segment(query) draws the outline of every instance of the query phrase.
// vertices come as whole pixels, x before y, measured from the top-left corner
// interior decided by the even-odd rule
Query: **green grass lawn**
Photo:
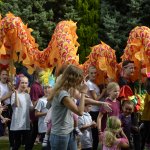
[[[2,138],[1,136],[0,143],[0,150],[9,150],[9,143],[7,139],[2,139]],[[37,145],[35,145],[33,149],[34,150],[41,150],[41,145],[39,144]],[[23,146],[22,148],[21,146],[20,150],[24,150]]]
[[[6,137],[0,137],[0,150],[9,150],[9,145],[8,138]],[[33,150],[41,150],[42,149],[41,144],[37,144],[36,146],[35,144]],[[19,150],[24,150],[24,149],[23,145],[22,148],[21,146]],[[78,150],[80,150],[80,146],[79,145]]]

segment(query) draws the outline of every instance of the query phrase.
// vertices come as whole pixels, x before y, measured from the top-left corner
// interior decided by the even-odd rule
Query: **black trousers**
[[[93,144],[93,150],[97,150],[98,144],[99,143],[98,132],[97,128],[92,128],[92,132]],[[97,122],[97,119],[99,112],[90,112],[90,114],[92,118],[93,121]]]
[[[18,131],[12,131],[14,136],[14,143],[13,150],[19,150],[20,147],[22,143],[22,137],[24,139],[25,149],[25,150],[29,150],[30,148],[29,149],[30,135],[30,130],[20,130]]]
[[[131,129],[133,139],[134,149],[137,150],[141,150],[141,139],[140,132],[138,131],[134,131]],[[139,124],[139,113],[135,112],[134,111],[131,115],[131,122],[133,126],[137,126],[138,128]]]
[[[146,143],[149,144],[150,144],[150,121],[144,121],[143,124],[144,122],[143,134],[142,132],[141,146],[141,150],[144,150],[144,147]]]
[[[45,133],[39,133],[40,137],[40,139],[39,139],[41,143],[42,143],[45,136]]]
[[[30,138],[29,149],[27,150],[32,150],[34,146],[34,143],[38,134],[38,120],[34,120],[31,124],[31,131]]]

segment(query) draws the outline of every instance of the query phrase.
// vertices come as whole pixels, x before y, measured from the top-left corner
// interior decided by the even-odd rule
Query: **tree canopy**
[[[47,47],[53,33],[56,25],[59,21],[64,20],[72,20],[77,22],[77,29],[78,41],[80,45],[78,52],[80,56],[80,63],[83,63],[86,59],[90,52],[90,47],[98,44],[101,40],[103,41],[117,51],[116,53],[119,61],[125,47],[129,33],[134,27],[139,26],[150,26],[150,11],[149,7],[150,5],[150,0],[112,0],[102,0],[104,1],[96,0],[35,0],[10,0],[4,0],[0,2],[0,11],[3,17],[4,17],[6,13],[11,12],[15,15],[20,17],[28,26],[34,30],[32,34],[35,38],[37,43],[39,44],[39,48],[42,50]]]

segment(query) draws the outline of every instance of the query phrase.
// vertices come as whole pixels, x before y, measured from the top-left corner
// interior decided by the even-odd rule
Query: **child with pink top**
[[[127,148],[129,147],[129,143],[128,140],[121,127],[121,122],[119,118],[114,116],[112,116],[107,119],[106,127],[105,131],[100,133],[100,142],[101,142],[103,146],[102,145],[102,150],[121,150],[121,148]]]
[[[114,82],[110,82],[107,86],[107,90],[106,88],[108,96],[105,100],[105,102],[106,102],[111,105],[109,105],[112,111],[111,112],[107,112],[105,109],[105,107],[101,107],[99,111],[99,114],[97,120],[97,127],[99,132],[104,131],[105,127],[106,127],[106,123],[107,117],[114,116],[115,116],[119,117],[120,113],[120,103],[117,99],[119,95],[120,91],[120,87],[119,87],[118,83]]]

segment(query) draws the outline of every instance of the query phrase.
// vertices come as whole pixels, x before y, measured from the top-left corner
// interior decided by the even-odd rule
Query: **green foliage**
[[[76,8],[78,11],[81,18],[81,21],[80,19],[77,25],[78,27],[77,33],[79,38],[78,41],[80,43],[79,52],[80,58],[80,62],[82,63],[86,60],[86,56],[88,56],[90,52],[91,52],[90,47],[95,45],[98,44],[99,40],[98,39],[99,26],[100,20],[100,0],[77,0],[76,3]]]
[[[0,3],[0,12],[2,12],[2,16],[4,17],[6,13],[10,12],[18,16],[22,19],[24,23],[28,24],[28,26],[34,30],[32,33],[40,47],[38,47],[42,50],[47,47],[48,44],[54,31],[56,24],[60,21],[66,19],[70,20],[77,21],[80,19],[77,12],[74,8],[74,0],[31,0],[33,1],[27,0],[4,0],[6,1]]]
[[[49,0],[37,0],[39,1],[34,0],[30,1],[30,0],[9,0],[5,0],[1,5],[0,3],[0,7],[3,17],[6,13],[10,12],[17,16],[18,16],[22,19],[25,24],[29,24],[27,25],[34,30],[32,33],[35,38],[37,43],[40,45],[40,49],[42,50],[47,47],[47,45],[49,42],[55,26],[55,22],[53,22],[53,18],[54,14],[52,9],[47,8],[47,3],[48,5]]]
[[[70,20],[70,19],[74,21],[78,21],[77,22],[81,19],[79,16],[77,11],[74,6],[75,5],[75,1],[73,0],[68,0],[65,10],[64,19]]]
[[[150,1],[148,0],[144,0],[141,7],[141,16],[140,14],[142,24],[146,26],[150,27]]]
[[[54,31],[54,29],[57,23],[62,20],[70,20],[77,21],[77,29],[78,41],[80,44],[79,50],[78,52],[80,56],[80,63],[84,62],[91,51],[89,47],[99,44],[100,40],[104,41],[105,43],[109,45],[117,51],[117,56],[119,61],[125,47],[130,32],[134,27],[144,25],[150,27],[150,21],[149,17],[150,11],[149,7],[150,5],[150,1],[148,0],[102,0],[104,1],[96,0],[36,0],[7,0],[3,1],[0,1],[0,11],[4,17],[6,13],[11,12],[18,16],[22,19],[24,23],[27,23],[30,28],[34,29],[33,33],[32,33],[40,47],[42,51],[48,44]]]
[[[54,13],[54,21],[58,23],[60,21],[65,19],[66,20],[70,20],[77,21],[81,18],[78,17],[78,13],[74,7],[75,3],[75,0],[51,0],[50,4],[49,2],[49,6],[50,6]]]
[[[150,13],[148,6],[146,2],[148,0],[121,0],[123,1],[117,0],[113,0],[115,1],[109,0],[104,0],[106,1],[102,1],[101,8],[101,12],[100,35],[100,39],[107,43],[109,45],[117,51],[116,54],[119,62],[120,60],[120,56],[121,56],[126,45],[127,40],[129,35],[129,33],[134,27],[142,25],[148,25],[143,21],[146,18],[145,9]],[[144,16],[145,13],[145,17],[144,19],[143,15]]]

